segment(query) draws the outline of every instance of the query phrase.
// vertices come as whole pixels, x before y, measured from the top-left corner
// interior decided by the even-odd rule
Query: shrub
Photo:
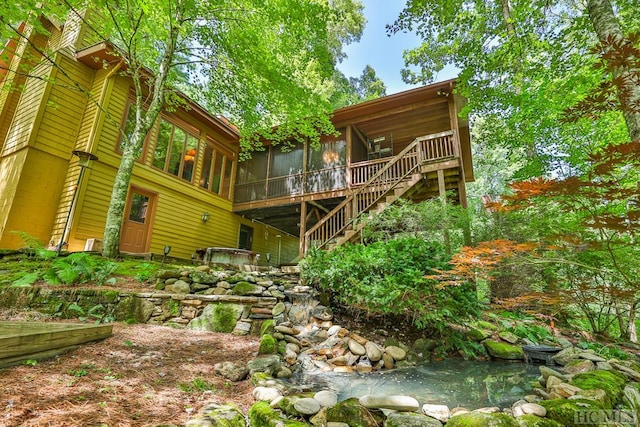
[[[425,276],[448,268],[448,258],[443,244],[410,237],[404,237],[385,242],[379,241],[366,246],[362,245],[345,245],[330,252],[314,250],[301,263],[301,277],[307,282],[332,293],[333,298],[339,303],[361,308],[372,314],[391,314],[408,316],[417,327],[424,328],[428,326],[442,330],[448,322],[456,323],[463,319],[478,314],[479,307],[473,287],[469,284],[455,285],[445,285],[437,281],[425,278]]]

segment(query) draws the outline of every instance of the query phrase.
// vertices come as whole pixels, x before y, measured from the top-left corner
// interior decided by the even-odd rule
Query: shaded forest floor
[[[182,424],[208,402],[234,402],[245,412],[253,402],[250,380],[232,383],[213,373],[213,364],[224,361],[247,362],[256,356],[259,342],[257,337],[241,337],[225,334],[175,329],[167,327],[138,324],[130,325],[115,322],[112,336],[102,341],[83,345],[73,351],[50,360],[7,368],[0,370],[0,427],[35,426],[81,427],[90,426],[153,426],[163,424]],[[32,312],[0,311],[0,320],[17,320],[52,321]]]

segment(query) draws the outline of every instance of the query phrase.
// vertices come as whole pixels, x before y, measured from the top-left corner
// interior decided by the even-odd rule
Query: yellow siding
[[[22,150],[11,157],[16,162],[12,165],[16,171],[14,175],[5,185],[2,192],[3,196],[0,201],[4,202],[11,197],[12,201],[7,213],[8,217],[3,229],[0,229],[0,248],[18,248],[23,246],[23,242],[15,232],[23,231],[37,238],[45,245],[49,244],[50,233],[67,168],[66,160],[57,158],[48,154],[30,148],[26,150]],[[9,196],[5,200],[5,190],[14,191],[13,197]],[[1,163],[4,167],[6,159]]]

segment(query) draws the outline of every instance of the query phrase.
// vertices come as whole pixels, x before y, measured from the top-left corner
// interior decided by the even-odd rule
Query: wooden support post
[[[445,203],[446,205],[446,187],[444,174],[444,170],[440,169],[437,170],[438,183],[439,195],[444,205]]]
[[[302,259],[305,254],[307,249],[308,243],[305,238],[307,219],[307,203],[304,201],[302,201],[300,211],[300,227],[299,250],[299,258]]]

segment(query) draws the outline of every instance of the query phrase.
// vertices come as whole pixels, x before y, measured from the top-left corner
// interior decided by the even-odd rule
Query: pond
[[[532,384],[540,374],[536,365],[491,361],[484,362],[455,360],[439,361],[413,367],[364,374],[312,373],[301,374],[293,381],[298,384],[303,384],[314,390],[330,389],[338,393],[339,400],[366,395],[405,395],[415,397],[420,403],[443,404],[451,408],[460,406],[472,409],[489,406],[507,407],[531,391]]]

